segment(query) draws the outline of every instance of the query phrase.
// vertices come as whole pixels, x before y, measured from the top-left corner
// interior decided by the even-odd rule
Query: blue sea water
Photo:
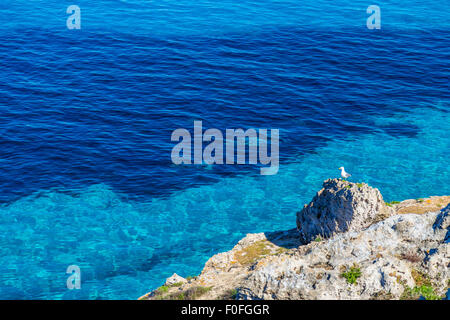
[[[449,1],[383,1],[378,3],[382,12],[382,30],[367,30],[365,9],[371,4],[360,1],[192,1],[46,1],[15,0],[0,3],[0,299],[134,299],[156,287],[175,271],[183,276],[198,274],[211,254],[230,249],[244,234],[295,227],[295,212],[312,198],[324,179],[340,175],[337,168],[344,165],[356,181],[364,181],[380,189],[387,201],[450,194],[449,148],[450,144],[449,84],[450,72]],[[202,120],[204,128],[280,128],[280,170],[276,176],[261,176],[255,166],[176,166],[171,163],[171,132],[178,128],[193,129],[193,120]],[[82,272],[82,290],[67,290],[65,270],[70,265],[79,265]],[[66,30],[67,6],[79,4],[82,14],[82,30]]]

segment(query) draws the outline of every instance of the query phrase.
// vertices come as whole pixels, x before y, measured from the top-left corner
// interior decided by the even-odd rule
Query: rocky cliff
[[[408,200],[398,203],[385,203],[380,192],[366,184],[359,184],[333,179],[325,181],[323,187],[309,204],[297,213],[297,228],[291,230],[247,235],[230,251],[218,254],[209,259],[200,275],[191,279],[185,279],[176,275],[168,279],[165,285],[145,295],[139,299],[420,299],[441,299],[448,292],[450,277],[450,197],[433,197],[426,199]]]

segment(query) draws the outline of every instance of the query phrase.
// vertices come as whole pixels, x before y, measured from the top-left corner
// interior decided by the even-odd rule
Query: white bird
[[[344,167],[340,167],[339,170],[341,170],[341,176],[344,180],[350,177],[352,175],[346,172]]]

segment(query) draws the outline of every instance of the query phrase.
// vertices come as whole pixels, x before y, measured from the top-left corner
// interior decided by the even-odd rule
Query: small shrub
[[[155,299],[159,299],[158,300],[162,299],[164,294],[167,293],[169,288],[166,286],[164,285],[158,288],[154,291],[154,295]]]
[[[355,265],[348,270],[348,271],[341,274],[341,277],[345,278],[349,284],[356,284],[357,280],[361,275],[362,274],[360,268]]]
[[[416,284],[415,288],[406,287],[400,299],[405,300],[418,300],[421,296],[427,300],[438,300],[443,299],[438,296],[435,292],[430,280],[427,275],[417,270],[414,269],[410,272]]]
[[[168,286],[162,285],[164,286],[159,287],[157,290],[157,292],[161,294],[169,292],[168,291]]]
[[[425,285],[421,285],[423,286],[417,286],[413,288],[407,287],[402,294],[400,298],[402,300],[417,300],[422,296],[424,299],[429,300],[441,300],[442,298],[435,293],[433,287]]]
[[[386,205],[390,207],[391,207],[396,204],[398,204],[401,202],[399,201],[392,201],[390,202],[385,202]]]
[[[441,297],[435,294],[433,287],[429,286],[419,286],[421,287],[416,287],[413,289],[417,292],[427,300],[440,300],[441,298]]]
[[[171,287],[179,287],[184,284],[182,283],[184,282],[176,282],[178,283],[174,283],[169,286]]]
[[[185,296],[184,293],[181,293],[177,294],[171,297],[173,301],[174,300],[185,300]]]
[[[231,290],[227,290],[225,294],[221,297],[218,299],[225,300],[235,300],[237,296],[237,289],[229,289]]]
[[[318,235],[315,240],[315,242],[319,242],[323,240],[322,239],[320,235]]]

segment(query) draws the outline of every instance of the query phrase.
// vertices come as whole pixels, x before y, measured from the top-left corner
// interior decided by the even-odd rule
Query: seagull
[[[344,180],[350,177],[352,175],[346,172],[344,167],[340,167],[339,170],[341,170],[341,175]]]

